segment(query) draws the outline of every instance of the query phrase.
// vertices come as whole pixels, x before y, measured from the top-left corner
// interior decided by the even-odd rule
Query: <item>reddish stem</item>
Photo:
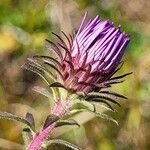
[[[44,129],[43,129],[37,133],[36,133],[28,147],[27,150],[40,150],[42,146],[42,145],[47,138],[50,133],[52,132],[55,127],[56,123],[54,123],[52,124],[46,128]],[[65,114],[69,111],[70,105],[69,101],[57,101],[55,104],[53,109],[52,110],[52,114],[56,115],[60,117]]]
[[[52,124],[46,128],[37,133],[36,134],[28,147],[27,150],[40,150],[40,148],[41,148],[43,143],[45,140],[55,127],[55,124],[57,123],[54,123]]]

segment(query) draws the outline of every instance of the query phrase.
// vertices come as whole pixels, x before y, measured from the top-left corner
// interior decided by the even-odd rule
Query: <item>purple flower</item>
[[[84,17],[76,35],[73,38],[71,35],[67,36],[64,32],[62,32],[65,38],[65,42],[58,34],[52,33],[58,38],[58,43],[56,44],[51,41],[47,40],[48,44],[48,48],[55,53],[55,56],[35,56],[32,58],[28,58],[28,59],[23,67],[34,72],[40,75],[48,84],[52,88],[63,88],[67,90],[70,94],[77,94],[81,98],[89,102],[100,102],[105,103],[112,111],[113,109],[108,102],[120,105],[116,100],[118,98],[122,98],[126,99],[126,97],[117,93],[107,90],[103,90],[114,84],[123,82],[122,78],[132,73],[122,74],[124,75],[114,77],[113,75],[122,67],[123,63],[121,60],[130,39],[128,35],[120,30],[120,27],[116,28],[111,21],[107,20],[102,20],[98,15],[93,19],[88,20],[86,12]],[[56,101],[63,101],[63,99],[67,101],[73,98],[68,97],[63,97],[63,92],[58,90],[59,92],[54,91]]]
[[[82,67],[85,68],[85,66],[91,65],[91,72],[97,71],[106,74],[110,74],[118,65],[121,59],[123,54],[126,47],[129,42],[129,38],[127,34],[120,31],[120,28],[116,28],[111,21],[107,20],[102,21],[99,17],[99,16],[96,17],[92,20],[87,21],[87,13],[86,13],[78,31],[75,38],[70,53],[71,51],[71,56],[75,59],[75,63],[76,61],[78,67]]]
[[[88,93],[94,91],[99,91],[101,88],[109,86],[112,84],[123,82],[117,79],[119,79],[129,74],[117,77],[111,77],[121,68],[117,68],[121,63],[122,65],[121,59],[129,42],[130,39],[128,35],[120,30],[120,27],[115,27],[112,21],[106,20],[102,20],[98,15],[93,19],[88,20],[86,12],[84,17],[77,33],[74,38],[70,35],[68,36],[63,32],[62,32],[67,41],[66,43],[58,34],[52,33],[58,38],[59,42],[56,44],[51,41],[47,40],[49,44],[49,48],[55,52],[57,56],[57,58],[46,56],[34,56],[34,58],[28,60],[26,64],[26,68],[31,70],[43,76],[44,79],[49,83],[48,78],[43,74],[49,73],[51,78],[60,85],[71,91],[76,92],[80,91],[81,92]],[[51,67],[52,69],[56,71],[57,75],[52,72],[47,71],[47,66]],[[64,51],[63,53],[62,48]]]
[[[110,87],[112,83],[113,84],[123,82],[122,78],[130,74],[130,73],[125,74],[120,76],[114,77],[112,76],[123,66],[121,60],[127,46],[130,40],[129,36],[125,32],[121,32],[120,27],[114,27],[114,23],[108,20],[102,20],[98,15],[94,19],[87,20],[87,11],[78,30],[74,38],[70,35],[68,36],[63,32],[62,32],[67,42],[66,42],[57,34],[53,33],[58,39],[58,43],[56,44],[51,41],[47,40],[49,49],[54,51],[57,57],[43,56],[34,56],[33,58],[29,58],[24,67],[37,73],[52,87],[62,87],[73,93],[80,92],[87,94],[93,92],[100,92],[102,88]],[[50,76],[55,82],[51,84],[49,78]],[[49,66],[51,70],[48,69]],[[106,91],[106,92],[108,95],[108,91]]]
[[[74,91],[81,91],[86,93],[92,91],[96,88],[97,89],[102,86],[102,83],[109,81],[112,76],[116,71],[116,69],[119,64],[124,53],[125,49],[129,42],[129,36],[125,33],[120,31],[120,27],[116,28],[112,22],[108,20],[103,20],[99,18],[99,16],[95,17],[92,21],[87,19],[87,12],[84,17],[77,33],[74,39],[68,37],[63,33],[67,39],[69,46],[57,35],[56,35],[59,39],[61,43],[58,43],[59,46],[65,50],[65,56],[62,55],[62,53],[58,47],[55,47],[55,51],[58,51],[62,68],[58,68],[61,70],[61,75],[63,78],[63,84],[66,88],[71,89]]]

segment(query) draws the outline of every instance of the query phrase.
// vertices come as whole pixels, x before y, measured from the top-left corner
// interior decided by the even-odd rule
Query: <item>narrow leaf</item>
[[[99,103],[97,104],[100,105],[104,107],[109,110],[114,111],[113,107],[106,101],[104,100],[102,100],[98,98],[91,98],[93,99],[89,99],[88,101],[93,102]],[[105,104],[105,105],[104,106],[104,104]]]
[[[45,80],[48,82],[48,80],[47,76],[52,78],[55,76],[50,72],[43,66],[41,66],[43,65],[38,62],[37,61],[36,59],[32,58],[28,58],[24,65],[23,64],[23,68],[24,68],[28,70],[38,74],[40,76]]]
[[[95,97],[98,101],[98,99],[100,100],[103,99],[101,100],[106,100],[118,105],[120,108],[121,105],[116,101],[117,100],[111,97],[111,96],[106,94],[102,94],[98,92],[90,92],[92,93],[88,93],[87,97],[85,98],[88,102],[89,99],[94,99]]]
[[[58,35],[56,33],[52,32],[52,34],[56,36],[60,41],[63,45],[63,46],[67,48],[67,46],[63,39]]]
[[[95,115],[96,113],[96,116],[100,117],[107,120],[111,121],[118,125],[119,125],[117,121],[110,116],[107,115],[103,113],[98,112],[94,112]]]
[[[64,116],[66,117],[74,115],[78,113],[88,111],[87,109],[74,109],[72,110],[67,114]]]
[[[38,93],[43,95],[49,98],[50,97],[52,96],[50,92],[45,88],[39,86],[35,86],[35,87],[32,88],[34,89],[31,89]]]
[[[60,62],[55,58],[48,56],[42,56],[34,55],[33,58],[40,59],[41,59],[45,62],[49,62],[50,63],[51,62],[58,65],[61,69],[62,67],[62,66]]]
[[[49,84],[48,80],[45,78],[44,73],[44,72],[34,67],[26,62],[22,67],[22,68],[32,72],[38,75],[45,80],[45,82]]]
[[[100,91],[100,93],[102,93],[114,96],[115,97],[123,98],[124,99],[128,99],[128,98],[120,94],[114,92],[106,91]]]
[[[23,128],[24,129],[21,131],[25,132],[29,132],[27,133],[31,132],[30,128]]]
[[[31,113],[27,112],[26,116],[26,120],[31,124],[33,129],[35,130],[35,123],[33,115]]]
[[[80,126],[75,120],[71,119],[67,120],[58,120],[56,123],[56,127],[58,127],[66,125],[75,125]]]
[[[119,65],[116,69],[116,70],[113,71],[112,74],[109,74],[112,76],[120,70],[124,64],[124,61],[121,61]]]
[[[51,41],[47,39],[46,40],[49,44],[51,49],[58,55],[61,61],[63,60],[63,56],[62,53],[56,44]]]
[[[70,62],[72,62],[72,57],[70,52],[66,47],[59,43],[58,44],[59,46],[65,50],[66,54],[68,57]]]
[[[57,116],[53,114],[52,114],[48,116],[47,117],[43,126],[43,129],[47,128],[49,126],[53,123],[59,120],[60,118]]]
[[[5,119],[17,121],[25,124],[28,126],[34,131],[34,129],[32,125],[28,120],[23,118],[7,112],[0,112],[0,119]]]
[[[82,149],[73,144],[64,140],[58,139],[54,139],[49,141],[48,141],[46,145],[48,146],[52,144],[60,144],[72,149],[73,150],[80,150]]]
[[[55,83],[50,84],[50,87],[57,87],[66,89],[62,84],[58,82],[53,82]]]
[[[59,69],[54,65],[51,63],[46,61],[46,62],[43,63],[45,64],[53,69],[59,74],[62,79],[63,79],[63,76]]]
[[[116,79],[111,79],[113,80],[109,80],[104,82],[100,84],[95,84],[95,86],[99,87],[100,85],[100,87],[109,85],[114,84],[116,84],[124,82],[124,80]]]
[[[85,109],[91,111],[95,111],[95,106],[89,102],[84,100],[74,100],[73,103],[74,103],[71,109],[71,110],[76,109],[80,109],[78,110],[82,109]]]
[[[22,135],[24,143],[24,146],[27,147],[31,141],[32,141],[33,137],[31,130],[28,128],[23,128]]]
[[[71,42],[69,38],[63,31],[61,31],[66,38],[68,42],[69,46],[69,49],[71,49],[73,42],[72,44],[72,40]]]
[[[79,99],[85,98],[85,93],[83,92],[77,92],[77,95]]]
[[[123,75],[111,78],[110,80],[120,79],[125,77],[133,73],[134,72],[130,72],[130,73],[123,74]]]

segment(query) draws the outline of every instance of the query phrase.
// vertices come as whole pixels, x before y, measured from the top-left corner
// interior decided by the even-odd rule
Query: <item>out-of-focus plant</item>
[[[0,118],[9,119],[19,121],[26,125],[23,129],[23,135],[25,143],[25,147],[29,150],[37,150],[45,148],[51,144],[62,144],[76,150],[80,148],[66,141],[59,139],[52,139],[49,135],[55,128],[66,125],[80,125],[75,120],[69,119],[69,116],[82,111],[89,111],[97,116],[110,120],[118,124],[116,120],[105,114],[97,111],[96,104],[97,104],[111,111],[115,111],[111,104],[113,103],[119,105],[118,98],[128,99],[125,96],[111,91],[108,88],[115,84],[123,82],[123,78],[132,73],[127,73],[120,76],[112,76],[119,71],[123,64],[121,60],[129,41],[129,36],[120,30],[120,27],[115,27],[112,21],[100,19],[98,15],[94,19],[87,20],[87,14],[86,12],[78,31],[75,35],[67,35],[63,32],[64,37],[67,42],[66,42],[57,34],[53,33],[58,39],[58,43],[56,44],[46,39],[48,48],[55,53],[55,56],[39,56],[37,55],[27,59],[22,68],[35,72],[45,80],[48,85],[48,88],[39,87],[35,87],[34,90],[49,98],[50,105],[51,107],[51,113],[47,117],[40,131],[36,131],[34,118],[31,113],[27,113],[25,119],[7,112],[0,112]]]

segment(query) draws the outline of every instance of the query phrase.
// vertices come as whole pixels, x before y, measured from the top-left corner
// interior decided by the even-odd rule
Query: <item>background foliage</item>
[[[36,119],[36,121],[39,120],[37,127],[39,127],[47,113],[50,112],[47,99],[33,92],[31,88],[35,85],[41,85],[45,83],[37,76],[30,72],[22,70],[21,67],[27,57],[36,54],[47,54],[51,55],[44,45],[45,43],[44,39],[47,38],[52,39],[51,34],[51,30],[61,35],[61,30],[67,33],[71,33],[78,28],[85,11],[88,10],[90,18],[98,14],[103,18],[113,20],[116,25],[121,24],[124,31],[128,32],[131,37],[131,41],[124,58],[124,66],[119,74],[133,71],[133,74],[126,78],[126,81],[122,84],[114,86],[115,90],[118,91],[128,97],[130,99],[121,102],[122,106],[121,108],[116,107],[117,112],[110,115],[115,117],[119,122],[119,127],[110,122],[96,118],[88,113],[83,113],[74,118],[82,124],[80,128],[71,129],[67,127],[53,133],[53,137],[61,137],[78,145],[86,150],[146,150],[150,149],[150,134],[149,130],[150,124],[150,103],[149,99],[150,89],[150,28],[150,1],[148,0],[29,0],[0,0],[0,111],[5,111],[24,116],[28,110],[33,113]],[[0,120],[0,149],[5,150],[19,150],[23,149],[22,145],[23,143],[21,133],[21,125],[15,122],[3,120]],[[49,148],[57,150],[61,148],[56,146]]]

